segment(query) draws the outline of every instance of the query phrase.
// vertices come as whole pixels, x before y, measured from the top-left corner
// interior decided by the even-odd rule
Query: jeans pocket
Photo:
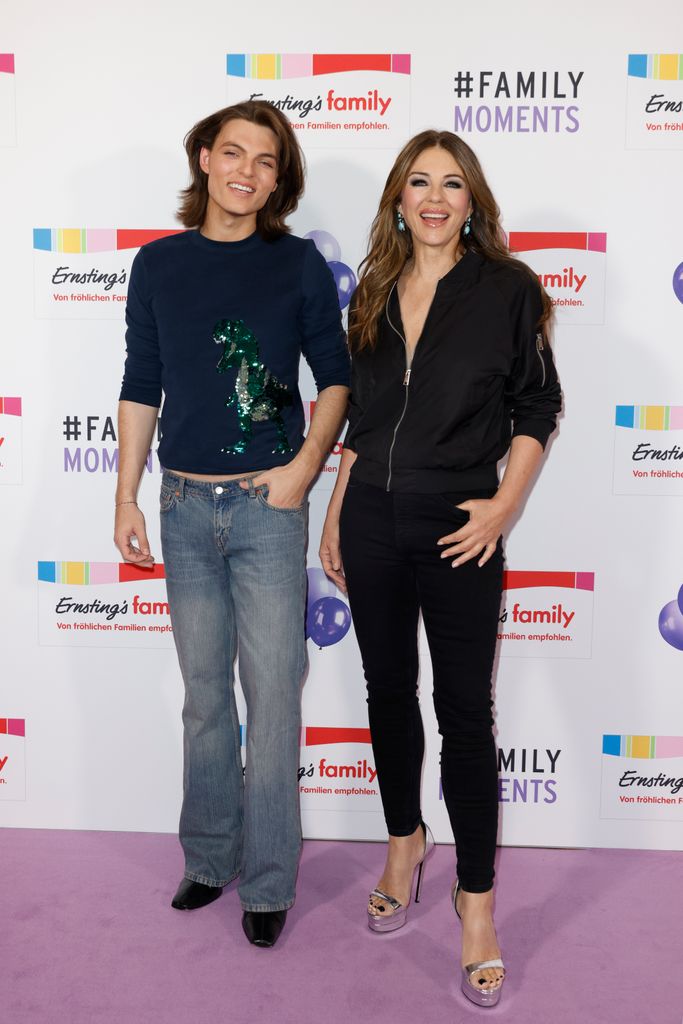
[[[168,487],[164,484],[162,484],[160,492],[160,511],[162,514],[170,511],[176,503],[177,499],[177,492],[173,489]]]
[[[267,499],[269,492],[267,486],[258,487],[256,492],[259,503],[265,508],[271,511],[287,515],[300,515],[304,510],[307,501],[299,506],[291,507],[280,507],[270,504]]]

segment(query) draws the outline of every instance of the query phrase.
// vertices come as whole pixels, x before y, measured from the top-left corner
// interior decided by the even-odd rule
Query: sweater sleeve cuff
[[[160,408],[162,393],[160,388],[147,388],[136,386],[124,381],[119,397],[119,401],[128,401],[157,408]]]
[[[539,442],[545,450],[548,439],[555,428],[555,423],[544,419],[532,419],[523,419],[515,423],[512,436],[530,436]]]

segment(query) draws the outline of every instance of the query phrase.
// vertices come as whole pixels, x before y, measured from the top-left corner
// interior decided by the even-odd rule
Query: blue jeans
[[[293,905],[301,838],[298,786],[301,681],[306,666],[305,621],[307,505],[299,509],[277,509],[267,504],[267,488],[243,490],[235,480],[218,484],[189,480],[165,471],[161,488],[161,539],[174,637],[184,683],[184,791],[179,830],[187,878],[209,885],[225,885],[239,875],[239,895],[244,910],[273,912]],[[240,730],[234,691],[234,663],[236,655],[247,708],[247,754],[244,774],[240,754]]]

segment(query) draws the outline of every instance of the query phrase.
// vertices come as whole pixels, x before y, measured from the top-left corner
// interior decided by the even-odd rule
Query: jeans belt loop
[[[186,478],[182,476],[175,476],[175,494],[178,499],[182,501],[185,495],[185,490]]]
[[[256,498],[256,490],[253,481],[254,477],[249,477],[247,481],[248,483],[248,494],[249,498],[254,499]]]

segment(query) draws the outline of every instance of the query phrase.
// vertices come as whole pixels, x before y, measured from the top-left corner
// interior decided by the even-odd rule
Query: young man
[[[283,219],[295,209],[303,190],[303,164],[298,144],[285,117],[268,103],[249,101],[219,111],[195,125],[185,140],[192,181],[182,194],[180,217],[188,231],[143,246],[133,263],[127,307],[127,356],[119,410],[119,474],[116,501],[115,541],[124,559],[145,567],[154,564],[136,495],[164,393],[159,457],[165,469],[161,489],[161,537],[172,623],[184,684],[184,792],[179,835],[185,856],[185,874],[171,906],[188,911],[209,904],[238,875],[244,931],[252,944],[273,946],[293,900],[301,837],[297,778],[300,726],[300,686],[306,662],[304,630],[307,491],[337,433],[347,405],[348,360],[333,277],[312,242],[290,236]],[[303,441],[304,414],[297,384],[301,352],[312,368],[319,394],[308,435]],[[238,650],[240,678],[247,705],[247,759],[243,777],[232,667]]]

